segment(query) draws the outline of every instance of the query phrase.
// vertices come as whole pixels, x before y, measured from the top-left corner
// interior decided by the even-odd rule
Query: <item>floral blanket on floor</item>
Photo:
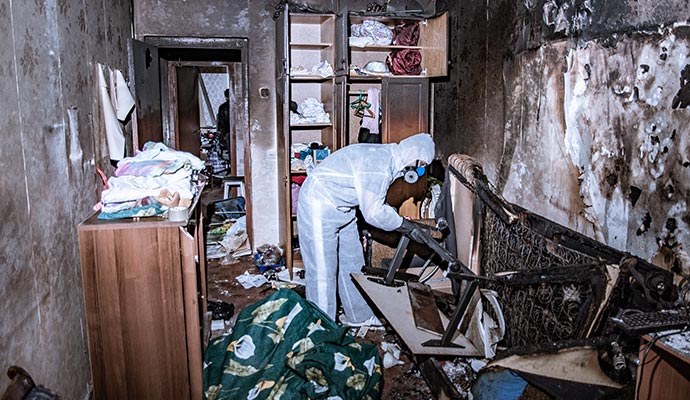
[[[238,316],[236,324],[231,334],[217,338],[211,342],[205,353],[204,384],[205,395],[208,400],[235,399],[266,399],[270,400],[311,399],[343,400],[356,399],[380,399],[381,364],[377,346],[357,343],[345,327],[338,325],[316,306],[289,289],[282,289],[265,299],[244,309]]]

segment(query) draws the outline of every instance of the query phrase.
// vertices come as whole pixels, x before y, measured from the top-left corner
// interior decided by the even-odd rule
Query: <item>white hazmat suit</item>
[[[350,273],[359,272],[365,263],[356,222],[356,207],[358,207],[367,223],[384,230],[391,231],[398,229],[403,220],[396,210],[385,203],[386,194],[392,182],[403,174],[404,169],[418,161],[428,164],[433,160],[435,149],[433,139],[425,132],[404,139],[398,144],[352,144],[332,153],[310,172],[299,193],[297,215],[300,249],[305,268],[306,296],[334,320],[337,306],[336,292],[340,298],[348,322],[359,323],[369,319],[373,313],[351,279]]]

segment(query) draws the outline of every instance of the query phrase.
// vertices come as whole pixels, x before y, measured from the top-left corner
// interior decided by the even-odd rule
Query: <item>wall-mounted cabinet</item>
[[[446,76],[448,68],[447,14],[442,14],[436,17],[427,19],[390,17],[378,15],[351,14],[349,18],[348,45],[349,74],[351,79],[379,79],[383,76],[398,77],[416,77],[421,78]],[[418,24],[418,34],[414,44],[400,45],[395,37],[392,43],[388,44],[365,43],[359,40],[354,40],[360,32],[353,31],[353,27],[360,26],[368,22],[372,22],[386,27],[393,33],[396,27],[414,24]],[[362,71],[369,62],[376,61],[384,63],[392,54],[404,50],[411,50],[418,51],[421,57],[420,66],[420,73],[412,75],[402,73],[398,74],[392,71],[390,75],[383,73],[357,74],[356,70]],[[375,28],[367,28],[362,29],[367,33],[373,31],[376,36]]]

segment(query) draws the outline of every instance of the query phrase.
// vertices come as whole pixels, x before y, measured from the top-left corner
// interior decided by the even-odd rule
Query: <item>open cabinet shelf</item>
[[[419,39],[416,45],[412,46],[400,45],[393,43],[389,45],[380,45],[368,44],[362,47],[348,44],[348,59],[349,65],[355,65],[361,69],[370,61],[386,62],[386,60],[393,51],[409,49],[416,50],[421,54],[421,75],[414,75],[404,74],[405,78],[414,76],[422,78],[446,76],[448,67],[447,14],[442,14],[436,17],[427,19],[411,18],[392,18],[387,16],[375,15],[368,16],[359,14],[352,14],[349,18],[348,38],[352,35],[352,25],[361,24],[366,20],[378,22],[392,29],[400,25],[417,23],[419,27]],[[358,78],[350,74],[351,78]]]
[[[330,152],[338,148],[338,128],[335,123],[336,109],[336,88],[334,67],[336,47],[335,28],[337,17],[333,14],[313,14],[291,13],[286,6],[285,11],[278,22],[277,31],[281,76],[278,81],[283,92],[279,94],[279,107],[282,111],[280,134],[284,149],[285,193],[285,217],[282,222],[285,226],[285,243],[281,244],[285,252],[286,264],[290,269],[297,253],[293,253],[293,246],[298,240],[298,231],[295,212],[296,197],[293,198],[293,180],[301,181],[306,175],[306,169],[292,169],[295,158],[294,145],[303,144],[307,146],[313,142],[318,142],[328,147]],[[295,103],[303,113],[298,115],[290,111],[290,102]],[[319,107],[323,107],[323,112],[319,112]],[[302,151],[297,154],[302,157]]]

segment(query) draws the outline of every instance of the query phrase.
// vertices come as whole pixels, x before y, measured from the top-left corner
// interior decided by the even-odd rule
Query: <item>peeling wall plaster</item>
[[[676,36],[677,29],[668,29],[659,34],[649,35],[643,40],[624,38],[613,48],[603,47],[595,42],[588,43],[586,47],[571,50],[568,56],[568,69],[565,74],[564,105],[566,112],[566,145],[571,161],[581,172],[580,193],[585,204],[584,215],[592,224],[598,237],[613,247],[629,251],[648,259],[654,258],[662,245],[681,253],[680,243],[663,233],[668,219],[675,221],[673,231],[686,240],[690,237],[685,201],[690,191],[690,181],[682,163],[684,150],[683,143],[690,134],[688,113],[672,109],[674,96],[679,89],[678,78],[690,61],[690,43]],[[652,220],[648,224],[648,231],[638,234],[638,229],[646,215]],[[640,191],[634,205],[629,197],[634,190]]]
[[[502,193],[509,199],[617,248],[660,263],[675,265],[678,270],[690,270],[683,243],[690,239],[690,216],[686,209],[686,200],[690,194],[690,175],[687,161],[690,150],[690,116],[685,109],[672,109],[674,98],[680,89],[679,79],[685,66],[690,64],[690,42],[684,39],[686,28],[682,27],[648,35],[622,38],[612,47],[589,41],[586,46],[573,48],[568,42],[558,42],[522,56],[513,64],[521,68],[515,81],[521,83],[506,88],[508,98],[519,98],[521,106],[508,110],[508,124],[521,126]],[[557,53],[562,62],[547,61],[548,53]],[[658,255],[663,253],[666,261],[661,262]]]
[[[521,3],[498,0],[491,2],[449,2],[455,30],[451,30],[451,75],[448,82],[436,83],[436,96],[453,94],[455,103],[436,103],[434,123],[439,152],[445,156],[458,151],[478,158],[490,179],[504,197],[582,233],[676,271],[689,271],[690,265],[686,244],[690,238],[687,200],[690,196],[690,58],[690,32],[686,0],[665,0],[653,3],[622,0],[616,2],[572,0],[526,0]]]

